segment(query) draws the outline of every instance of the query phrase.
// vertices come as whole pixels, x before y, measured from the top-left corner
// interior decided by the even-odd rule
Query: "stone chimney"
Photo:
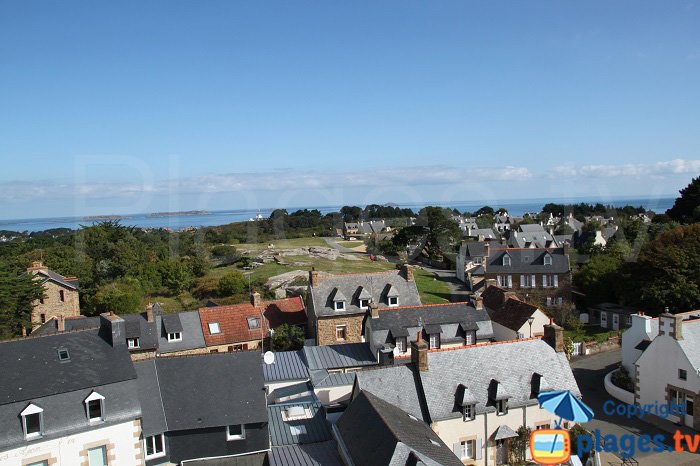
[[[251,303],[253,307],[258,308],[262,307],[262,301],[260,293],[254,291],[251,295]]]
[[[313,269],[309,272],[309,283],[311,287],[315,287],[318,285],[319,281],[319,275],[318,271],[315,270],[315,268],[311,268]]]
[[[57,331],[60,333],[65,332],[65,318],[63,315],[59,315],[58,317],[57,315]]]
[[[666,308],[664,313],[659,315],[659,335],[667,335],[677,340],[683,340],[683,335],[682,331],[683,327],[683,315],[675,315],[668,312],[668,308]]]
[[[27,268],[27,272],[31,273],[36,271],[40,271],[47,272],[49,268],[45,266],[42,261],[33,261],[30,266],[30,267]]]
[[[568,257],[570,253],[570,244],[567,242],[566,241],[563,245],[563,249],[564,255]]]
[[[421,372],[428,371],[428,346],[425,341],[422,340],[422,329],[419,329],[416,341],[411,342],[411,358],[412,362],[417,369]]]
[[[550,323],[544,326],[544,339],[548,344],[554,348],[556,352],[564,352],[564,339],[563,328],[557,325],[550,318]]]
[[[473,304],[476,310],[482,310],[484,309],[484,305],[483,298],[480,296],[473,298]]]
[[[413,268],[409,265],[404,263],[401,267],[401,272],[405,277],[407,281],[414,281]]]
[[[115,348],[122,346],[126,346],[126,341],[125,322],[123,319],[112,312],[100,314],[100,325],[99,334],[103,339]]]
[[[376,319],[379,318],[379,308],[374,302],[370,302],[370,305],[369,305],[371,317],[372,319]]]
[[[154,311],[153,313],[154,304],[152,303],[148,303],[146,307],[147,321],[150,322],[154,322]]]

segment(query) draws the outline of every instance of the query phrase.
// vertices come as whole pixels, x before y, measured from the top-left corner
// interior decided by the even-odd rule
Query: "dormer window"
[[[21,416],[25,439],[29,440],[43,436],[43,409],[36,405],[30,403],[20,414]]]
[[[347,300],[344,294],[337,288],[335,288],[332,297],[333,303],[333,307],[335,311],[342,311],[346,309],[346,302]]]
[[[547,266],[549,265],[550,267],[552,264],[552,257],[550,254],[546,254],[544,257],[544,265]]]
[[[129,349],[138,349],[140,346],[140,341],[138,337],[133,337],[135,338],[127,338],[127,345]]]
[[[462,411],[463,415],[463,421],[466,422],[470,421],[475,419],[476,410],[474,404],[468,404],[464,406],[463,407]]]
[[[498,416],[506,415],[508,412],[508,400],[506,399],[502,399],[500,400],[496,400],[496,411]]]
[[[173,333],[168,333],[168,334],[167,338],[169,342],[173,342],[182,341],[182,332],[171,332]]]
[[[440,347],[440,334],[438,333],[433,333],[429,335],[429,348],[432,349],[439,349]]]
[[[369,308],[370,299],[360,299],[359,302],[359,308],[365,310]]]
[[[389,297],[388,303],[390,307],[398,307],[399,305],[399,300],[398,296],[393,296],[395,297]]]
[[[334,301],[335,310],[338,311],[345,310],[345,302],[343,301]]]
[[[97,392],[93,391],[85,400],[87,417],[90,423],[100,422],[104,421],[104,397]]]
[[[407,348],[407,338],[405,337],[396,337],[395,340],[395,346],[398,352],[401,353],[405,353]]]
[[[260,318],[256,317],[249,317],[248,319],[247,317],[248,328],[251,330],[255,329],[259,329],[261,323]]]
[[[510,256],[506,254],[506,255],[503,256],[502,263],[503,266],[511,266],[511,260]]]

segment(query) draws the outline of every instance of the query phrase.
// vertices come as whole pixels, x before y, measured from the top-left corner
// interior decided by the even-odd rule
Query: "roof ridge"
[[[411,309],[429,307],[435,307],[456,305],[465,304],[469,306],[473,307],[469,301],[458,301],[460,302],[436,303],[432,304],[410,305],[403,306],[387,307],[377,308],[378,311],[391,310]]]
[[[385,426],[389,431],[394,439],[398,443],[402,443],[397,434],[387,420],[381,411],[377,407],[374,403],[372,399],[373,398],[380,400],[390,406],[395,407],[391,404],[374,395],[362,389],[361,393],[364,393],[366,398],[368,402],[372,407]]]
[[[483,343],[478,343],[471,345],[462,345],[454,347],[433,349],[426,350],[430,353],[434,353],[452,351],[464,349],[492,346],[504,344],[538,340],[542,340],[544,338],[541,336],[535,336],[537,337],[525,338],[517,339]],[[395,356],[394,359],[402,359],[411,358],[411,355],[403,355],[399,356]]]
[[[334,273],[318,271],[327,274],[326,276],[319,275],[318,279],[328,279],[332,277],[340,276],[367,275],[385,274],[390,273],[395,273],[399,274],[401,270],[397,269],[389,269],[391,270],[380,271],[362,272],[340,273]]]

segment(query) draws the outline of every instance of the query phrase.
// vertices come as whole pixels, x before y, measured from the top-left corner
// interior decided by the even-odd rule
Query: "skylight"
[[[70,359],[70,355],[68,349],[64,348],[59,348],[57,351],[59,360],[62,361],[69,361]]]

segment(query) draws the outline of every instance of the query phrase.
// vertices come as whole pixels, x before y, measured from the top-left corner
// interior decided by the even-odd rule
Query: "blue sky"
[[[0,218],[328,204],[562,197],[673,194],[700,173],[700,2],[587,1],[433,2],[375,0],[366,2],[276,1],[25,2],[0,0],[0,158]]]

